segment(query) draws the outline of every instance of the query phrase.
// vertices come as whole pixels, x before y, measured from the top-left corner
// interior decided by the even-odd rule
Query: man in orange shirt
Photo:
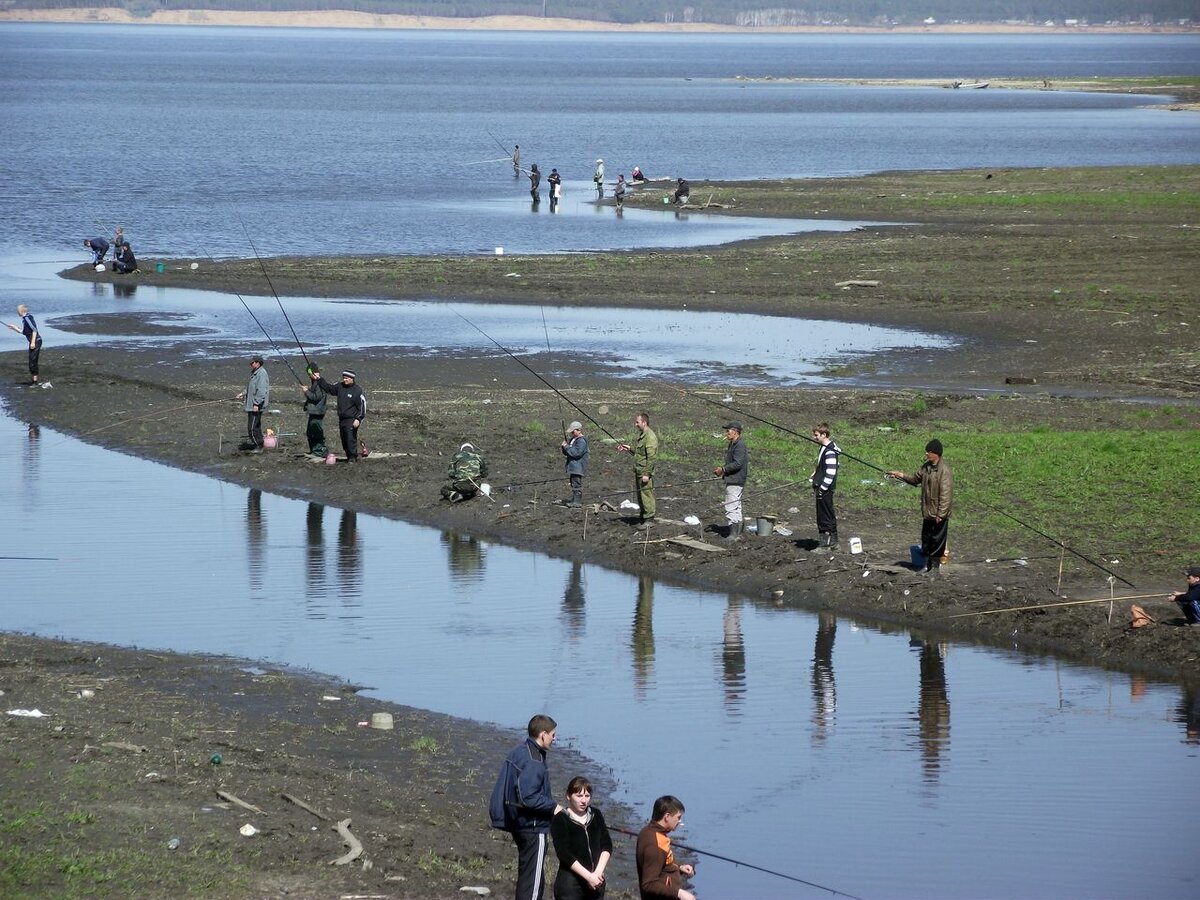
[[[651,822],[642,829],[638,836],[636,844],[636,860],[641,900],[654,900],[658,898],[677,898],[681,900],[695,900],[695,895],[682,887],[685,878],[694,877],[694,867],[688,864],[679,865],[675,862],[669,834],[680,826],[685,808],[681,801],[669,794],[657,799],[654,804]]]

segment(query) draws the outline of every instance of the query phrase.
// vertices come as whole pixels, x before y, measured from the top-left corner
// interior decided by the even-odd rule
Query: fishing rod
[[[520,365],[564,400],[574,409],[612,440],[620,443],[620,440],[610,433],[603,425],[584,410],[510,350],[502,345],[476,324],[453,308],[449,307],[454,314],[480,333],[499,349]]]
[[[1116,597],[1068,601],[1044,604],[989,609],[938,617],[948,619],[973,616],[978,616],[1009,612],[1037,610],[1060,607],[1101,603],[1111,603],[1123,601],[1165,597],[1165,595],[1161,593],[1131,595]]]
[[[767,874],[828,892],[836,896],[841,896],[856,900],[863,900],[863,898],[823,885],[794,876],[709,851],[704,850],[676,841],[672,841],[673,846],[696,854],[721,860],[738,866],[756,870]],[[610,829],[637,838],[639,834],[633,831],[610,825]]]
[[[1009,519],[1019,525],[1045,538],[1063,549],[1131,587],[1136,587],[1133,583],[1048,534],[1014,516],[976,498],[975,502]],[[775,428],[783,432],[817,444],[820,442],[813,438],[766,419],[738,409],[730,405],[713,400],[696,393],[687,391],[659,380],[658,384],[739,415]],[[843,450],[839,454],[873,469],[888,476],[888,470]]]
[[[489,130],[485,129],[485,132],[496,142],[500,149],[508,154],[507,158],[511,161],[512,157],[512,152],[508,150],[506,146]]]
[[[80,439],[108,429],[124,425],[133,422],[154,417],[163,418],[173,413],[214,404],[236,401],[238,397],[234,396],[185,404],[177,407],[159,410],[141,415],[122,419],[72,436],[75,439]]]
[[[300,378],[286,357],[249,306],[241,294],[234,291],[235,294],[251,317],[256,323],[275,351],[301,387],[304,387],[304,383]]]
[[[552,354],[548,333],[548,329],[543,305],[539,307],[541,315],[548,357]],[[558,404],[560,419],[564,440],[568,439],[569,436],[567,432],[565,420],[562,413],[562,400],[560,395],[558,399]]]
[[[299,338],[278,294],[275,289],[263,261],[245,224],[235,209],[234,213],[242,227],[247,239],[257,260],[270,289],[289,327],[305,361],[307,366],[311,371],[312,365],[311,361],[307,356],[305,349]]]

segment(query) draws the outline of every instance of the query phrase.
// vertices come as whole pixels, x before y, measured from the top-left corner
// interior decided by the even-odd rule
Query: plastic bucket
[[[263,445],[265,449],[275,449],[277,446],[277,437],[274,435],[265,435],[263,439]]]
[[[925,569],[925,558],[920,545],[915,544],[910,546],[910,554],[912,567],[915,569]]]
[[[862,539],[858,537],[850,537],[849,546],[851,554],[861,554],[863,551]]]
[[[334,452],[329,452],[325,458],[325,465],[335,465],[337,462],[337,458]]]
[[[759,516],[756,521],[756,532],[759,537],[768,537],[773,533],[775,522],[775,517],[771,516]]]
[[[394,726],[393,714],[386,712],[377,712],[372,714],[370,727],[374,729],[385,730],[392,730]]]
[[[160,274],[166,272],[166,266],[164,262],[157,262],[155,266],[155,271]]]

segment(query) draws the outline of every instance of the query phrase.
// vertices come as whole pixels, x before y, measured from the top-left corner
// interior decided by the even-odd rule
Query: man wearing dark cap
[[[367,404],[364,392],[356,382],[356,374],[351,370],[342,371],[341,384],[333,384],[318,375],[317,382],[325,393],[337,397],[337,410],[341,440],[348,462],[356,462],[360,456],[360,448],[358,431],[362,421],[365,417]]]
[[[921,506],[923,518],[921,540],[921,548],[925,563],[924,573],[931,576],[937,573],[946,548],[949,519],[952,507],[953,478],[950,468],[942,458],[944,445],[936,438],[929,441],[925,448],[926,460],[916,472],[910,475],[899,471],[888,471],[888,476],[921,487]]]
[[[250,362],[251,374],[246,390],[237,395],[237,400],[245,400],[244,409],[247,415],[247,428],[248,440],[240,445],[242,451],[257,451],[263,448],[263,437],[261,424],[263,412],[269,403],[270,383],[268,374],[264,367],[264,362],[262,356],[254,356]]]
[[[583,434],[581,421],[573,421],[569,427],[569,435],[561,444],[561,451],[565,458],[565,466],[572,492],[570,500],[564,504],[571,508],[580,508],[582,504],[582,482],[586,471],[589,448],[587,440]]]
[[[725,486],[724,506],[727,524],[724,536],[727,540],[736,541],[742,533],[743,521],[742,496],[748,473],[748,452],[742,437],[742,425],[738,422],[730,422],[723,426],[728,444],[724,464],[713,469],[713,473],[722,478]]]
[[[302,385],[298,388],[304,395],[303,408],[308,417],[306,432],[310,456],[325,457],[327,452],[323,425],[327,402],[327,395],[320,385],[321,377],[320,370],[316,364],[310,364],[307,370],[310,380],[308,388]]]
[[[1200,625],[1200,566],[1189,566],[1185,571],[1188,586],[1187,590],[1174,592],[1168,597],[1180,606],[1188,625]]]

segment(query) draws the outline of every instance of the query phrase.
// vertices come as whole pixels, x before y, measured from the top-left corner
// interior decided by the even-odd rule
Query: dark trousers
[[[922,524],[921,545],[927,570],[939,567],[947,545],[949,518],[943,519],[940,524],[934,518],[924,518]]]
[[[253,411],[247,412],[247,431],[249,442],[259,448],[263,448],[263,437],[261,425],[262,413],[261,408],[258,412]]]
[[[348,460],[357,460],[359,456],[358,429],[353,425],[354,419],[339,419],[339,428],[342,445]]]
[[[579,474],[569,474],[569,480],[572,493],[572,499],[579,502],[582,502],[582,491],[583,475]]]
[[[544,886],[544,867],[548,838],[546,833],[518,831],[513,833],[518,852],[518,870],[516,883],[515,900],[542,900]]]
[[[601,900],[605,894],[605,884],[601,884],[598,889],[593,889],[581,878],[570,870],[564,867],[560,867],[553,884],[553,900]]]
[[[310,454],[323,456],[326,454],[325,439],[323,424],[323,417],[310,415],[308,419],[306,434]]]
[[[36,380],[39,373],[39,360],[42,347],[42,340],[39,338],[35,343],[34,347],[28,350],[28,366],[31,377]]]
[[[837,522],[834,507],[833,490],[815,490],[815,503],[818,532],[822,534],[837,534]]]

